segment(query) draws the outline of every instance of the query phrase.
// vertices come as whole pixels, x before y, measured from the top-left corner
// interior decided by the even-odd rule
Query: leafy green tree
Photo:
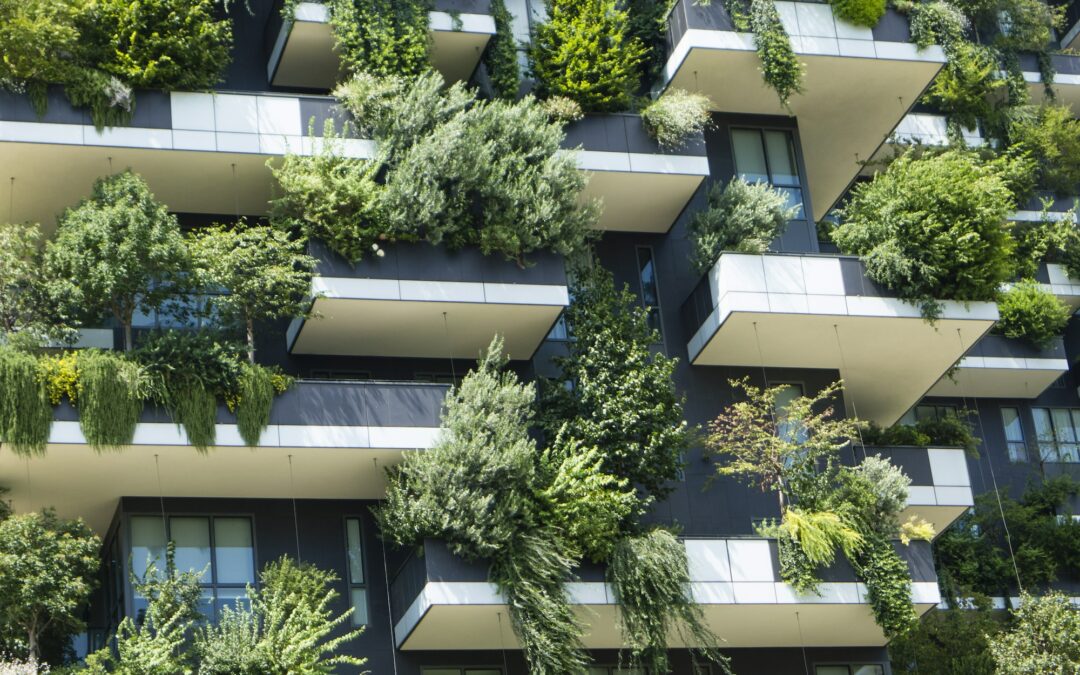
[[[131,578],[135,593],[148,601],[147,609],[139,622],[129,616],[124,618],[119,625],[115,637],[115,647],[110,644],[87,656],[85,672],[89,675],[174,675],[191,672],[192,653],[187,649],[189,633],[201,618],[198,608],[202,592],[199,582],[202,572],[190,571],[181,573],[175,569],[173,544],[169,543],[164,570],[160,572],[152,561],[142,579]]]
[[[548,5],[549,21],[536,26],[530,54],[533,72],[537,80],[538,93],[541,97],[560,95],[576,100],[586,112],[615,112],[629,109],[632,96],[640,80],[640,70],[646,49],[637,38],[631,35],[627,11],[614,0],[552,0]]]
[[[34,346],[49,337],[64,339],[70,337],[60,324],[61,317],[57,317],[54,308],[48,307],[40,272],[37,244],[41,234],[38,226],[33,224],[12,224],[0,223],[0,335],[5,343],[28,343]]]
[[[215,295],[212,302],[225,320],[244,326],[249,362],[255,363],[255,324],[259,321],[291,318],[305,315],[307,308],[307,298],[311,290],[311,278],[317,261],[305,253],[304,241],[289,237],[288,233],[266,226],[251,226],[242,224],[233,228],[218,226],[199,231],[194,241],[194,247],[197,270],[203,274],[207,282],[226,291],[225,295]]]
[[[61,217],[57,234],[46,246],[44,266],[50,292],[58,304],[72,314],[94,319],[110,314],[123,329],[125,350],[133,349],[132,318],[137,310],[147,312],[160,309],[183,287],[190,266],[188,251],[175,216],[169,214],[165,206],[157,202],[142,179],[129,170],[97,181],[90,197]]]
[[[1051,675],[1066,675],[1080,671],[1080,609],[1073,605],[1069,597],[1059,592],[1053,592],[1041,597],[1022,594],[1020,607],[1013,611],[1014,624],[1010,629],[991,638],[989,642],[990,651],[1000,675],[1026,675],[1032,673]]]
[[[14,515],[0,521],[0,620],[6,632],[25,638],[25,651],[33,660],[40,660],[41,639],[49,630],[72,636],[83,629],[82,613],[95,585],[95,576],[99,567],[100,539],[80,520],[65,520],[58,518],[52,509],[40,512]]]
[[[889,649],[892,671],[898,675],[995,675],[994,663],[989,651],[988,638],[1002,630],[1004,623],[995,617],[988,596],[977,596],[970,607],[933,610],[926,614],[914,630],[890,642]]]
[[[1014,163],[1003,161],[985,162],[965,151],[950,150],[939,154],[917,158],[910,153],[900,156],[870,182],[857,185],[842,212],[844,222],[833,231],[832,238],[845,253],[861,255],[866,264],[868,276],[906,300],[919,305],[925,315],[933,319],[941,313],[940,299],[968,301],[992,300],[1013,269],[1012,255],[1014,248],[1006,220],[1015,206],[1009,173],[1017,168]]]
[[[689,445],[689,429],[683,417],[682,401],[675,390],[673,375],[678,361],[651,350],[658,335],[648,324],[648,313],[628,288],[616,290],[610,273],[598,266],[577,270],[572,287],[573,300],[565,317],[575,339],[568,343],[569,354],[556,360],[562,375],[543,386],[541,426],[552,440],[561,434],[566,440],[601,449],[604,472],[622,479],[660,499],[671,492],[669,482],[675,479],[681,466],[681,454]]]
[[[333,573],[307,565],[299,565],[286,556],[268,565],[260,573],[260,589],[248,588],[249,609],[239,602],[235,608],[224,607],[216,625],[208,625],[197,631],[193,650],[199,655],[199,675],[328,675],[335,672],[338,665],[362,666],[366,660],[337,653],[341,646],[359,637],[365,629],[361,628],[331,637],[352,614],[352,608],[336,616],[330,607],[339,595],[332,587],[337,578]]]

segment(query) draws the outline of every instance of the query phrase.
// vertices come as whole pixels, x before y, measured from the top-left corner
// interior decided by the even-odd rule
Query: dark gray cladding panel
[[[1041,212],[1044,207],[1044,200],[1048,200],[1048,211],[1058,213],[1068,211],[1077,204],[1077,195],[1057,195],[1049,191],[1041,190],[1031,196],[1019,209],[1024,210]]]
[[[875,41],[896,42],[911,42],[910,26],[907,17],[890,8],[886,12],[872,30],[873,37]]]
[[[272,424],[330,426],[360,426],[437,427],[443,400],[448,390],[448,385],[417,383],[317,382],[299,382],[275,400],[270,419]]]
[[[663,149],[647,131],[640,115],[619,113],[621,114],[589,115],[578,121],[568,124],[566,128],[566,138],[562,146],[569,148],[580,147],[585,150],[594,151],[639,153],[648,154],[671,154],[685,156],[707,156],[704,134],[695,134],[681,147],[669,150]]]
[[[896,297],[893,293],[881,287],[870,279],[866,273],[866,266],[860,259],[852,257],[840,257],[841,270],[846,294],[854,296],[885,297]]]
[[[910,446],[894,446],[890,447],[868,446],[864,448],[855,448],[854,452],[859,462],[865,457],[879,455],[901,469],[910,478],[913,485],[926,486],[934,484],[928,452],[926,448]],[[851,462],[845,452],[845,464],[852,465],[856,462]]]
[[[319,259],[318,274],[328,277],[387,279],[401,279],[423,281],[510,283],[533,284],[566,285],[565,263],[561,256],[550,252],[538,251],[526,255],[528,265],[523,268],[499,254],[486,256],[475,248],[467,248],[452,252],[443,246],[434,246],[425,242],[411,243],[399,243],[385,246],[385,258],[370,254],[354,265],[330,250],[323,243],[312,241],[309,246],[309,253]]]
[[[491,14],[491,4],[490,0],[434,0],[433,6],[434,10],[450,13]]]
[[[1066,359],[1066,353],[1063,340],[1057,337],[1046,349],[1040,349],[1019,338],[1009,338],[1003,335],[987,334],[980,339],[969,351],[967,355],[972,356],[1016,358],[1055,358]]]
[[[335,134],[354,138],[358,137],[352,124],[345,125],[351,121],[351,116],[345,108],[334,99],[326,97],[308,97],[300,97],[300,116],[303,134],[318,137],[324,137],[325,122],[329,119],[333,120]]]
[[[0,90],[0,121],[35,122],[58,124],[90,125],[92,121],[88,110],[73,107],[61,86],[50,86],[47,93],[47,107],[44,115],[38,116],[30,102],[29,96],[25,93],[14,93]],[[134,95],[135,106],[131,121],[126,126],[161,129],[172,128],[170,94],[155,90],[137,90]]]

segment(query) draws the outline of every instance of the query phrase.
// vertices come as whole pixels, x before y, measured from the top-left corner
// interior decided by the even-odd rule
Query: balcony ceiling
[[[600,200],[603,209],[596,228],[608,231],[666,233],[698,189],[707,173],[707,160],[706,171],[701,174],[667,173],[639,173],[627,171],[589,171],[587,185],[582,194],[582,200]]]
[[[943,377],[927,394],[931,396],[975,398],[1014,398],[1033,399],[1038,397],[1062,375],[1069,370],[1068,361],[1064,359],[1034,359],[1028,358],[1002,359],[988,359],[981,357],[965,357],[952,375]]]

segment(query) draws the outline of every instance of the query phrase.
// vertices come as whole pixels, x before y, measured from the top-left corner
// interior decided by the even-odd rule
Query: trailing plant
[[[599,266],[574,270],[572,277],[572,302],[565,312],[567,324],[575,339],[568,343],[568,355],[555,359],[561,375],[543,386],[540,425],[550,439],[559,437],[587,448],[596,447],[603,451],[603,471],[625,480],[653,498],[661,499],[668,494],[682,464],[680,454],[689,446],[689,429],[683,417],[683,404],[674,387],[673,375],[678,361],[651,350],[657,335],[649,325],[647,312],[629,288],[616,289],[610,273]]]
[[[482,57],[495,94],[500,99],[515,100],[521,85],[516,43],[512,28],[513,17],[507,8],[504,0],[491,0],[491,12],[495,25],[495,31]]]
[[[1001,284],[1007,280],[1012,268],[1013,243],[1008,231],[1007,216],[1015,206],[1008,175],[1017,169],[1016,163],[1004,159],[985,162],[963,151],[953,150],[918,159],[909,154],[902,155],[871,181],[855,187],[851,198],[842,210],[843,221],[831,235],[843,252],[862,256],[869,278],[921,308],[923,315],[932,320],[942,312],[941,299],[973,301],[994,299]]]
[[[202,275],[203,283],[225,292],[212,295],[210,303],[223,323],[241,326],[246,337],[248,362],[255,363],[255,326],[257,322],[305,317],[310,303],[311,280],[317,261],[305,253],[304,241],[290,237],[287,233],[264,225],[252,225],[242,222],[230,229],[220,225],[199,230],[192,241],[197,273]]]
[[[615,112],[629,109],[631,98],[640,80],[640,70],[645,54],[645,46],[630,33],[628,12],[614,0],[552,0],[548,4],[548,20],[535,27],[529,55],[538,95],[542,98],[556,95],[565,96],[577,101],[586,112]]]
[[[364,73],[381,76],[415,76],[429,70],[430,39],[428,33],[428,10],[432,7],[429,0],[332,0],[328,3],[330,23],[335,44],[335,50],[340,56],[344,72],[349,75]],[[285,8],[287,18],[291,18],[291,7],[288,3]]]
[[[862,440],[866,445],[877,446],[953,446],[962,447],[972,456],[977,456],[978,446],[982,440],[974,436],[969,418],[973,413],[963,410],[956,415],[950,415],[937,419],[927,418],[912,424],[896,424],[886,429],[882,429],[871,422],[862,432]]]
[[[269,426],[270,414],[274,397],[283,393],[292,385],[292,379],[275,370],[254,364],[244,364],[238,380],[235,398],[225,399],[231,409],[236,413],[238,428],[241,437],[249,447],[257,447],[263,431]]]
[[[562,96],[552,96],[541,101],[540,104],[551,120],[564,125],[584,118],[584,113],[580,105],[572,99]]]
[[[49,291],[55,303],[69,315],[94,320],[110,315],[123,330],[125,351],[133,349],[132,320],[136,311],[149,312],[160,310],[185,286],[190,266],[188,252],[176,218],[151,194],[145,182],[130,170],[95,181],[92,196],[61,216],[56,236],[45,245],[44,265]]]
[[[697,272],[702,273],[708,270],[724,250],[746,253],[764,253],[775,239],[783,234],[790,220],[797,215],[798,207],[788,207],[788,197],[766,183],[748,183],[737,175],[725,185],[718,181],[711,185],[707,194],[707,208],[696,213],[688,228],[692,249],[691,260]]]
[[[118,450],[132,442],[144,401],[151,396],[150,381],[145,370],[136,363],[112,353],[98,350],[86,350],[79,353],[78,364],[79,377],[77,399],[81,430],[88,444],[96,451]]]
[[[364,631],[363,627],[342,632],[341,628],[353,612],[353,607],[337,614],[332,608],[339,595],[332,585],[338,580],[335,574],[307,564],[298,564],[286,556],[269,564],[260,572],[260,588],[247,587],[247,603],[237,600],[235,607],[223,607],[216,625],[209,624],[197,630],[193,642],[193,651],[198,655],[200,675],[331,675],[339,665],[362,666],[367,660],[339,653],[343,646],[359,637]]]
[[[851,560],[857,573],[867,586],[867,598],[878,624],[888,640],[906,634],[916,626],[918,619],[911,601],[911,577],[907,565],[898,555],[891,542],[881,535],[868,537],[866,544]]]
[[[455,248],[474,245],[486,254],[500,253],[524,266],[533,250],[549,250],[566,256],[580,249],[593,235],[591,226],[596,216],[596,206],[578,201],[585,181],[572,156],[559,148],[564,137],[560,125],[549,121],[542,107],[529,97],[519,102],[478,101],[458,84],[443,89],[441,76],[434,72],[417,79],[359,77],[337,90],[365,132],[371,132],[382,151],[378,163],[386,181],[377,190],[377,209],[385,232],[392,236],[418,238]]]
[[[989,639],[989,648],[999,675],[1019,675],[1029,673],[1073,673],[1080,670],[1080,612],[1069,597],[1063,593],[1055,591],[1038,598],[1022,592],[1019,607],[1013,611],[1013,626]]]
[[[836,17],[842,20],[855,25],[869,28],[873,28],[885,13],[886,7],[886,0],[830,0],[830,4]]]
[[[781,107],[790,111],[789,101],[792,96],[803,91],[802,82],[804,67],[794,52],[790,39],[781,22],[779,14],[772,0],[749,0],[749,27],[754,35],[754,44],[761,63],[762,73],[765,83],[775,91],[778,97]]]
[[[0,441],[10,445],[13,452],[22,456],[45,453],[53,418],[53,414],[44,380],[40,375],[36,358],[31,354],[0,344]]]
[[[704,131],[710,125],[709,99],[704,95],[677,89],[668,91],[642,109],[641,116],[646,129],[662,148],[671,149],[682,147],[691,137]]]
[[[39,512],[11,515],[0,521],[0,625],[7,636],[18,636],[24,643],[26,657],[40,662],[42,638],[49,632],[69,639],[85,628],[83,618],[86,607],[96,583],[96,576],[100,563],[101,541],[82,520],[65,520],[58,518],[52,509]]]
[[[1041,284],[1032,280],[1025,280],[1011,286],[998,300],[999,319],[994,329],[1007,337],[1023,339],[1039,349],[1045,349],[1058,337],[1062,335],[1072,313],[1071,309],[1057,298],[1053,293],[1042,288]]]
[[[675,634],[683,644],[695,645],[698,652],[726,673],[731,672],[729,659],[719,651],[716,637],[707,629],[703,612],[690,596],[690,579],[685,546],[669,531],[657,529],[639,535],[623,537],[614,549],[607,572],[619,609],[620,625],[624,638],[630,650],[631,664],[643,667],[647,672],[666,673],[671,671],[668,655],[668,637]]]

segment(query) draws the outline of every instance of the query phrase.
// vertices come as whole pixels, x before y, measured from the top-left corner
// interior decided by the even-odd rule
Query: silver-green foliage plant
[[[1052,293],[1036,281],[1026,280],[1015,284],[1002,294],[998,301],[998,308],[1000,317],[994,329],[1008,337],[1022,339],[1041,349],[1048,347],[1054,339],[1062,335],[1071,315],[1071,310]]]
[[[688,228],[692,247],[692,262],[698,272],[704,272],[715,263],[721,252],[726,250],[744,253],[764,253],[776,238],[782,235],[789,221],[797,215],[798,207],[788,207],[787,196],[765,183],[747,183],[742,177],[735,177],[725,185],[717,181],[710,186],[707,196],[707,208],[696,213]]]
[[[24,642],[27,656],[36,661],[40,659],[40,640],[46,632],[72,637],[84,628],[83,615],[96,581],[96,574],[100,564],[100,539],[80,520],[59,519],[51,509],[40,512],[14,515],[0,521],[0,623],[6,635]]]
[[[619,607],[620,627],[630,651],[631,662],[653,673],[669,673],[668,641],[673,635],[684,644],[693,645],[699,652],[726,672],[731,673],[729,659],[719,652],[717,639],[706,626],[703,610],[692,600],[686,550],[682,542],[667,530],[657,529],[621,539],[612,554],[607,575]]]
[[[909,153],[900,156],[870,182],[857,185],[842,212],[843,221],[831,235],[844,253],[861,255],[870,278],[905,299],[919,306],[926,317],[935,318],[942,311],[939,300],[982,301],[993,300],[1013,269],[1012,253],[1014,246],[1006,219],[1015,206],[1009,180],[1017,164],[1005,160],[985,161],[966,151],[952,150],[919,159]]]
[[[61,216],[56,236],[46,244],[44,270],[51,296],[59,307],[70,315],[96,319],[111,316],[123,330],[125,350],[133,349],[132,320],[136,311],[149,312],[160,310],[185,282],[190,263],[187,248],[175,216],[168,213],[166,206],[156,201],[145,181],[129,170],[97,181],[90,197]]]
[[[340,594],[332,588],[337,576],[309,565],[298,564],[287,556],[267,565],[260,574],[260,588],[247,588],[248,606],[238,601],[235,607],[223,607],[216,625],[207,625],[196,632],[192,650],[198,655],[200,675],[329,675],[338,671],[337,666],[362,666],[367,660],[340,653],[341,647],[361,636],[363,627],[343,632],[339,631],[352,614],[352,608],[338,614],[332,607]]]
[[[709,100],[707,96],[678,89],[668,91],[642,109],[641,116],[647,131],[655,138],[662,148],[671,149],[682,147],[691,137],[704,131],[710,123]]]
[[[1013,612],[1014,623],[1011,628],[990,638],[990,651],[998,671],[1002,675],[1019,675],[1033,673],[1061,675],[1080,672],[1080,612],[1069,597],[1059,592],[1051,592],[1040,598],[1023,593],[1020,606]]]

